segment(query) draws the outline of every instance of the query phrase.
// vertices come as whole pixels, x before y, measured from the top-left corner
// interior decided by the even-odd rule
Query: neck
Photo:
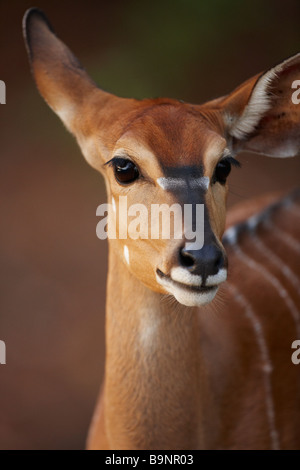
[[[203,413],[202,403],[206,403],[207,395],[205,373],[201,358],[198,318],[195,309],[184,307],[143,286],[129,271],[111,249],[109,260],[106,337],[107,347],[105,382],[102,398],[101,412],[107,444],[114,449],[186,449],[204,446],[202,433]],[[95,441],[95,435],[90,437]]]

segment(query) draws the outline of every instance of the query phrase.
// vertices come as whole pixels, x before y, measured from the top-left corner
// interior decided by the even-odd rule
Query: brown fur
[[[90,433],[88,448],[123,449],[273,448],[277,446],[272,433],[272,425],[278,432],[278,446],[285,448],[298,448],[300,443],[299,412],[299,374],[290,359],[292,340],[296,339],[296,329],[286,304],[262,272],[248,265],[233,247],[228,247],[230,270],[229,283],[221,288],[218,296],[210,306],[202,308],[186,307],[165,296],[166,290],[155,280],[157,266],[167,274],[178,263],[178,250],[182,241],[174,240],[130,240],[125,241],[130,253],[130,266],[126,265],[123,254],[124,240],[110,240],[107,304],[106,340],[107,346],[105,381]],[[233,135],[234,125],[241,116],[262,75],[257,75],[227,96],[199,106],[168,99],[143,100],[121,99],[104,92],[96,87],[73,55],[53,33],[41,12],[32,9],[25,15],[24,28],[31,65],[38,88],[48,103],[76,137],[87,161],[105,175],[109,201],[113,197],[118,205],[118,196],[127,195],[129,205],[136,202],[148,205],[152,203],[182,204],[190,199],[190,194],[176,194],[161,189],[155,181],[165,175],[165,168],[197,167],[211,180],[216,166],[226,147],[234,153],[242,149],[271,154],[282,151],[282,142],[291,143],[299,149],[299,112],[290,103],[289,84],[300,68],[299,55],[287,63],[271,84],[273,93],[273,107],[264,114],[250,134],[238,141]],[[204,198],[211,228],[220,245],[225,226],[227,185],[211,184]],[[115,181],[112,168],[104,165],[120,147],[125,150],[142,171],[143,177],[130,187],[122,187]],[[255,327],[242,303],[242,297],[249,304],[261,326],[273,367],[270,377],[271,397],[274,401],[275,421],[270,426],[265,379],[266,373]],[[300,277],[299,264],[283,243],[274,244],[271,231],[258,226],[259,236]],[[268,272],[273,273],[299,308],[300,302],[299,294],[269,258],[264,257],[263,266]],[[266,201],[256,201],[235,212],[231,221],[241,222],[264,206]],[[259,263],[263,258],[258,254],[251,233],[246,233],[239,242],[243,251]],[[277,223],[283,219],[289,233],[295,234],[295,221],[292,214],[280,208]]]

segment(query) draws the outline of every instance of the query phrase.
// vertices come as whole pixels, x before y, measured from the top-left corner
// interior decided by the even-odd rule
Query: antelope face
[[[171,100],[158,100],[150,105],[147,101],[140,103],[136,118],[133,114],[132,121],[118,140],[104,167],[109,189],[112,213],[109,221],[117,227],[117,240],[111,240],[112,249],[116,249],[130,271],[151,289],[164,294],[171,294],[181,303],[188,306],[202,305],[212,300],[216,293],[221,282],[225,281],[227,276],[227,259],[221,241],[225,223],[225,210],[227,190],[227,179],[232,165],[235,161],[231,155],[224,137],[211,128],[200,111],[195,111],[192,106]],[[139,232],[133,238],[128,229],[134,221],[131,217],[138,212]],[[120,239],[120,233],[124,234],[124,225],[127,230],[126,240]],[[126,206],[123,202],[126,197]],[[127,214],[121,213],[127,210]]]
[[[262,74],[254,76],[228,95],[200,106],[190,105],[171,100],[144,100],[122,99],[103,91],[96,86],[71,52],[56,36],[44,14],[32,8],[24,16],[24,35],[34,77],[41,94],[76,138],[87,161],[105,175],[111,205],[110,225],[116,222],[116,238],[110,241],[111,248],[117,252],[132,273],[150,288],[158,292],[171,294],[181,303],[188,306],[203,305],[213,299],[220,283],[226,279],[227,263],[221,239],[224,228],[227,181],[231,166],[237,162],[232,156],[242,150],[279,157],[295,156],[300,154],[300,111],[292,97],[300,70],[300,53]],[[160,235],[155,224],[159,218],[158,214],[153,215],[151,209],[157,204],[184,209],[177,217],[174,232],[165,237]],[[124,227],[140,209],[139,236],[130,237]],[[193,216],[185,219],[185,206],[198,207],[202,207],[202,224],[198,225]],[[128,213],[119,206],[126,195]],[[177,237],[176,229],[183,224],[182,237]],[[154,223],[155,235],[149,233],[150,223]],[[192,241],[191,234],[196,238],[196,244]],[[122,216],[116,221],[118,211]]]

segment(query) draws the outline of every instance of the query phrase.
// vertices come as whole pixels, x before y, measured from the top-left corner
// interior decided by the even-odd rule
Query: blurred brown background
[[[85,163],[73,139],[38,95],[30,74],[21,33],[21,20],[25,10],[33,4],[24,0],[0,0],[0,79],[7,83],[7,105],[0,105],[1,194],[0,269],[0,339],[7,343],[7,366],[0,366],[0,449],[84,449],[85,438],[103,373],[104,363],[104,322],[107,245],[96,238],[96,207],[106,199],[102,178]],[[59,36],[68,44],[102,88],[120,95],[140,98],[145,97],[168,96],[199,103],[228,92],[242,81],[300,50],[300,4],[298,0],[206,0],[100,1],[38,0],[37,5],[46,12]],[[270,190],[287,190],[299,184],[300,161],[242,155],[243,169],[232,171],[229,205]]]

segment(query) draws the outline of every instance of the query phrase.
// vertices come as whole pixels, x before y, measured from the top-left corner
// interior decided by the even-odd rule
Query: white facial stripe
[[[207,191],[210,183],[210,178],[205,176],[204,177],[192,179],[189,179],[188,182],[189,186],[193,189],[198,188],[198,187],[203,189]]]
[[[167,190],[186,189],[190,188],[193,189],[202,188],[200,189],[207,190],[210,183],[209,177],[189,178],[188,179],[184,178],[169,178],[161,177],[157,179],[157,182],[162,189]]]
[[[202,283],[202,276],[198,275],[194,275],[190,273],[187,269],[180,267],[176,267],[171,269],[171,279],[177,282],[188,285],[193,286],[200,286]]]
[[[127,246],[125,244],[124,249],[124,257],[128,265],[130,264],[129,251]]]
[[[216,294],[218,289],[218,287],[207,292],[194,292],[182,287],[173,284],[171,280],[165,279],[161,279],[157,274],[156,276],[157,282],[163,286],[166,291],[173,295],[178,302],[183,305],[190,307],[202,306],[212,301]]]
[[[227,270],[223,268],[219,270],[217,274],[208,276],[205,283],[205,286],[214,286],[226,281],[227,277]]]

